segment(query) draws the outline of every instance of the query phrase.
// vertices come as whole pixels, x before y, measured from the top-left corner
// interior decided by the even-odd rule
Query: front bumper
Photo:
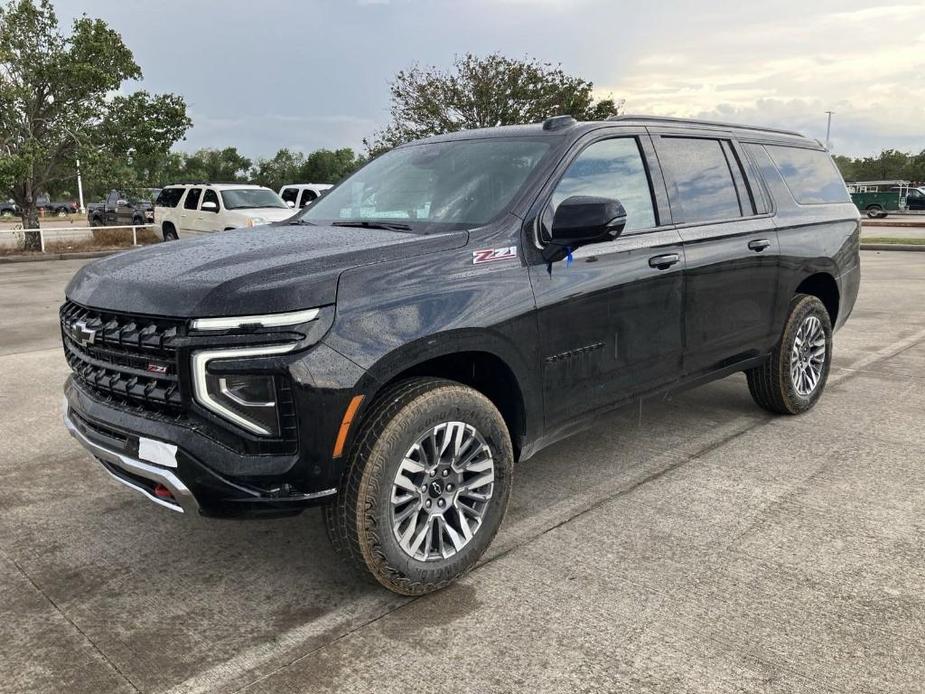
[[[159,505],[177,512],[227,518],[270,517],[296,514],[308,507],[326,503],[336,494],[336,487],[301,490],[284,481],[287,475],[270,475],[258,478],[230,476],[217,471],[208,462],[220,460],[223,467],[238,468],[290,469],[297,461],[298,456],[251,456],[230,450],[192,429],[167,421],[154,419],[113,407],[92,397],[78,386],[71,376],[65,387],[65,426],[74,438],[119,482],[141,493]]]

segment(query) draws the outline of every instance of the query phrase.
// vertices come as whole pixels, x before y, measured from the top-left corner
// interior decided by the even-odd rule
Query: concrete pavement
[[[0,610],[0,691],[351,691],[355,692],[536,691],[918,691],[925,680],[925,446],[920,437],[925,406],[925,266],[919,253],[862,253],[862,292],[855,313],[835,340],[835,366],[827,392],[814,411],[797,418],[771,418],[752,404],[741,376],[617,412],[595,430],[560,443],[518,468],[508,519],[483,564],[458,584],[435,595],[409,601],[358,581],[332,555],[316,512],[290,519],[238,523],[176,517],[115,483],[68,438],[60,422],[60,386],[68,372],[57,341],[56,312],[65,282],[80,261],[0,266],[0,407]]]

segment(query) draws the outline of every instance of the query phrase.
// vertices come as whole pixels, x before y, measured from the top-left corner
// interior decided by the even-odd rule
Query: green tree
[[[301,153],[282,148],[271,159],[259,159],[254,166],[253,177],[256,183],[270,188],[277,191],[283,186],[290,183],[302,182],[300,171],[305,161],[305,156]]]
[[[238,152],[235,147],[227,147],[222,149],[201,149],[186,157],[183,169],[180,173],[181,177],[187,180],[203,180],[213,182],[234,182],[247,180],[252,165],[252,161]]]
[[[342,148],[337,150],[320,149],[313,152],[308,155],[299,170],[300,182],[313,183],[326,183],[335,184],[352,173],[365,163],[365,158],[357,156],[351,148]]]
[[[35,198],[63,179],[71,179],[78,158],[86,171],[124,170],[127,158],[164,153],[183,136],[190,124],[182,98],[170,94],[153,96],[145,92],[110,97],[126,80],[141,80],[142,72],[118,33],[101,20],[84,16],[74,21],[69,36],[59,32],[57,17],[49,0],[15,0],[0,8],[0,190],[9,190],[21,209],[24,227],[39,226]],[[26,244],[34,248],[37,238],[28,238]]]
[[[619,107],[611,98],[595,102],[592,82],[565,73],[560,66],[531,59],[517,60],[495,53],[484,57],[468,54],[456,58],[450,71],[416,65],[399,72],[390,86],[391,98],[391,123],[383,130],[375,133],[372,141],[363,141],[372,155],[413,139],[464,129],[539,122],[550,116],[569,114],[580,120],[600,120],[616,113]]]

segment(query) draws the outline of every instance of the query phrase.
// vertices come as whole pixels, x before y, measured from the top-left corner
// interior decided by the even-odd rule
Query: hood
[[[86,306],[110,311],[177,317],[209,317],[283,312],[330,304],[335,302],[337,280],[341,272],[354,267],[465,246],[469,235],[464,230],[428,235],[364,228],[297,225],[281,226],[267,225],[163,243],[103,258],[83,267],[68,284],[66,298]]]
[[[227,213],[234,214],[238,214],[252,218],[261,218],[273,222],[282,221],[294,215],[298,211],[287,207],[281,208],[271,207],[273,208],[247,208],[226,210]]]

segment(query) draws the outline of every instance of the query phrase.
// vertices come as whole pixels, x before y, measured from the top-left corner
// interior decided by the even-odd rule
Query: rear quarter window
[[[165,188],[159,194],[155,202],[155,206],[172,208],[177,206],[183,194],[184,188]]]
[[[797,203],[802,204],[817,204],[850,202],[850,197],[844,182],[829,154],[824,151],[766,144],[765,148],[784,180],[787,186]]]

